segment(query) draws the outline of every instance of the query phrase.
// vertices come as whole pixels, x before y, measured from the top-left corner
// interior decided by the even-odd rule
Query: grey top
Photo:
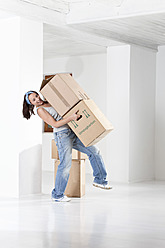
[[[50,107],[42,107],[43,108],[57,121],[61,120],[62,118],[63,120],[62,116],[60,116],[52,106]],[[53,132],[58,132],[65,129],[69,129],[69,126],[66,124],[62,126],[57,128],[55,127],[51,127],[53,128]],[[37,109],[41,107],[37,107],[36,106],[36,111],[37,113]]]

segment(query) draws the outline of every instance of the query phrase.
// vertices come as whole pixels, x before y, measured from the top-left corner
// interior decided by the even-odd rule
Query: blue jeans
[[[99,150],[96,146],[92,146],[86,147],[83,144],[80,140],[71,129],[64,129],[64,130],[57,132],[53,133],[54,137],[57,147],[59,155],[60,163],[58,166],[55,183],[55,187],[52,191],[52,197],[55,198],[60,198],[65,195],[64,194],[67,184],[69,178],[69,174],[72,162],[72,148],[87,154],[89,158],[89,160],[93,169],[94,182],[101,184],[107,184],[106,178],[107,174],[103,160]]]

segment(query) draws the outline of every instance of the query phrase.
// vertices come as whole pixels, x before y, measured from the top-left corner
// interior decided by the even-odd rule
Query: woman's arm
[[[57,121],[43,108],[39,108],[37,111],[38,114],[42,120],[53,127],[56,127],[57,128],[62,126],[73,120],[77,120],[80,116],[81,115],[78,115],[75,113],[70,116],[67,117],[61,120]]]

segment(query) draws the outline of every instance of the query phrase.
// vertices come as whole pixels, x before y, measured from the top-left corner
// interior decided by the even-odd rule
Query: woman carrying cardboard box
[[[23,117],[30,120],[31,115],[34,114],[34,108],[36,108],[36,111],[42,120],[53,127],[53,133],[54,137],[58,150],[60,161],[57,172],[56,177],[55,183],[55,187],[52,191],[52,200],[59,202],[64,202],[72,200],[64,195],[65,190],[69,177],[69,172],[71,167],[72,157],[72,148],[73,148],[87,154],[89,158],[91,165],[93,169],[93,174],[94,178],[93,185],[94,186],[104,189],[111,189],[106,179],[107,175],[106,169],[101,155],[98,148],[94,146],[85,147],[83,144],[70,128],[67,124],[68,123],[73,120],[75,121],[81,116],[77,114],[79,113],[74,113],[66,118],[62,118],[56,111],[47,101],[43,101],[40,97],[38,93],[34,91],[29,91],[24,95],[23,108]]]

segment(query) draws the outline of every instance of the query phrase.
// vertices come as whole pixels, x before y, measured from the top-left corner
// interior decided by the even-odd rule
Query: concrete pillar
[[[129,142],[129,182],[135,182],[149,180],[153,180],[155,177],[154,170],[155,144],[155,95],[156,73],[156,53],[151,50],[135,46],[131,46],[130,81],[130,108],[129,117],[130,121]]]
[[[165,61],[165,46],[160,46],[159,49],[157,56],[157,60],[156,87],[156,111],[155,109],[156,115],[156,120],[155,125],[156,123],[155,142],[155,178],[158,180],[165,180],[165,154],[164,150],[165,144],[165,114],[164,116],[165,110],[165,99],[164,95],[165,89],[165,85],[164,81],[165,77],[165,71],[164,67]]]
[[[130,102],[129,95],[130,86],[129,88],[130,80],[130,45],[122,45],[124,46],[110,47],[107,48],[107,115],[108,119],[113,123],[114,129],[111,134],[107,138],[107,154],[109,157],[109,161],[107,157],[109,173],[110,180],[115,181],[124,182],[128,182],[129,166],[129,100]]]
[[[154,158],[155,112],[155,86],[156,64],[156,56],[155,52],[140,47],[125,45],[121,46],[107,48],[107,116],[114,126],[113,133],[108,137],[107,144],[107,153],[109,156],[109,173],[111,181],[126,182],[134,182],[154,179]]]

